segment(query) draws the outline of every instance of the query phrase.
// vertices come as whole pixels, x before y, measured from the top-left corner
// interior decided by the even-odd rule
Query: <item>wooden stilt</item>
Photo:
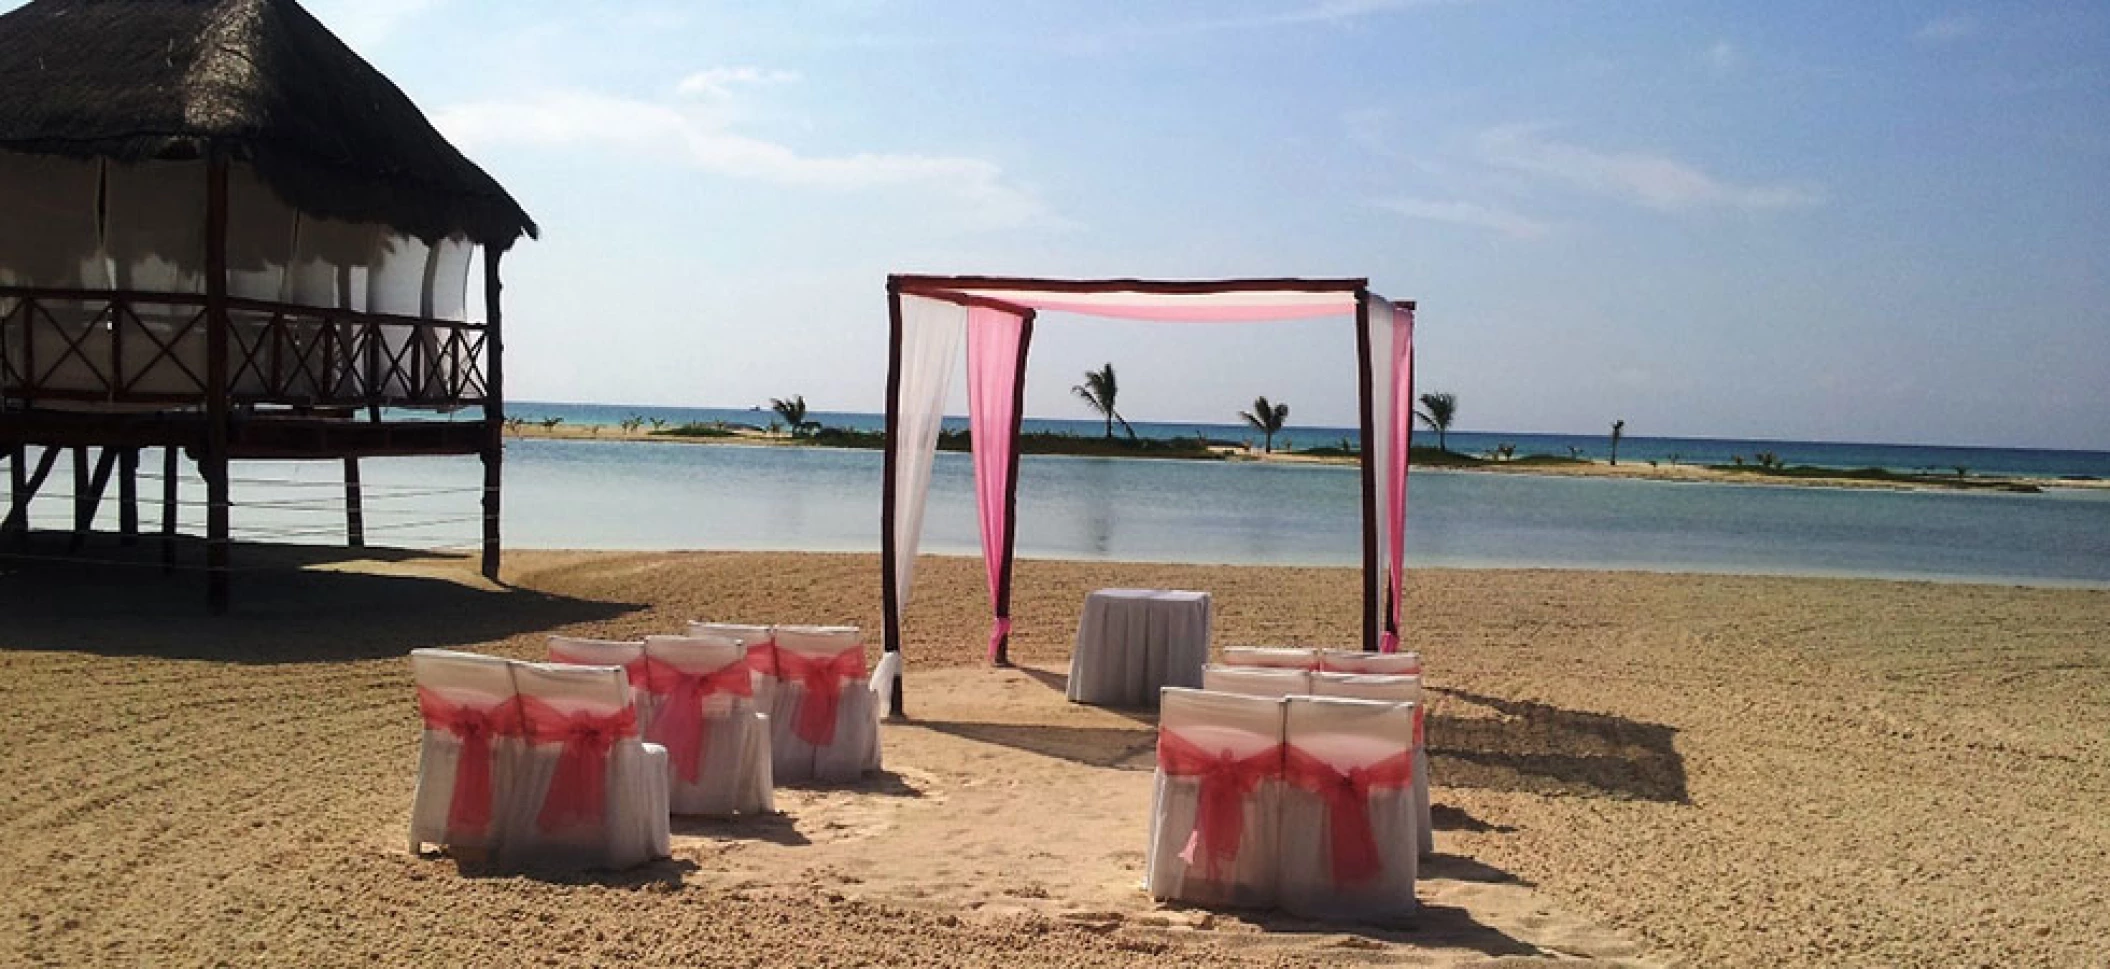
[[[177,446],[169,445],[164,448],[163,463],[161,525],[162,562],[164,573],[173,572],[176,561],[176,538],[178,527],[178,494],[179,452]]]
[[[501,489],[504,436],[503,358],[500,261],[504,251],[486,246],[484,257],[487,325],[486,336],[487,367],[484,410],[486,426],[485,443],[481,454],[483,473],[482,511],[483,515],[482,574],[494,583],[499,580],[500,566]]]
[[[27,479],[27,450],[25,445],[17,444],[9,447],[10,487],[10,513],[5,520],[7,526],[11,528],[13,523],[13,499],[24,492]]]
[[[228,479],[230,402],[229,381],[230,328],[227,301],[227,218],[228,160],[223,150],[213,150],[208,167],[206,279],[207,325],[206,433],[199,464],[207,485],[207,529],[208,609],[215,614],[224,614],[229,606],[229,483]]]
[[[350,548],[365,548],[361,479],[358,457],[344,457],[344,486],[347,524],[347,543]]]
[[[140,448],[126,447],[118,450],[119,479],[119,522],[120,544],[124,546],[134,546],[138,544],[140,528],[137,481],[140,452]]]
[[[75,452],[75,510],[73,534],[70,543],[70,551],[77,551],[83,547],[93,527],[93,519],[109,480],[119,450],[104,446],[94,463],[92,474],[87,471],[87,447],[76,447]]]
[[[18,539],[26,540],[29,524],[29,505],[55,465],[62,448],[45,446],[41,454],[37,466],[27,479],[14,484],[10,510],[5,522],[0,524],[0,531],[13,532]]]

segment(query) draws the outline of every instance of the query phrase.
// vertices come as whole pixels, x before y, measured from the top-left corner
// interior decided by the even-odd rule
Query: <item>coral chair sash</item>
[[[736,662],[712,671],[690,672],[658,659],[647,657],[641,665],[645,691],[665,698],[647,731],[648,739],[667,747],[669,758],[684,783],[694,783],[700,774],[704,740],[708,727],[702,715],[702,704],[713,694],[752,696],[752,678],[746,662]]]
[[[615,712],[600,713],[585,711],[567,713],[529,696],[520,699],[527,735],[537,743],[562,742],[563,748],[537,823],[544,833],[574,826],[597,825],[604,819],[606,804],[605,786],[609,754],[617,741],[638,736],[635,708],[627,706]]]
[[[794,724],[794,731],[800,739],[815,747],[826,747],[834,743],[839,705],[846,682],[865,676],[863,656],[856,650],[845,650],[831,657],[814,657],[781,648],[773,650],[778,679],[798,683],[805,687],[805,695]]]
[[[485,831],[489,826],[493,810],[492,768],[492,738],[520,733],[520,709],[511,697],[486,706],[452,702],[431,689],[419,688],[418,705],[427,729],[448,733],[461,743],[448,815],[448,831],[459,834]]]
[[[1413,756],[1411,750],[1367,766],[1352,768],[1345,772],[1293,745],[1286,745],[1283,753],[1285,782],[1316,794],[1326,801],[1330,812],[1329,836],[1332,874],[1337,885],[1347,887],[1366,882],[1382,869],[1368,811],[1372,790],[1409,787],[1413,776]]]
[[[1196,864],[1198,854],[1207,879],[1217,881],[1223,866],[1235,860],[1244,836],[1244,801],[1263,781],[1280,775],[1283,747],[1275,746],[1241,758],[1226,751],[1212,753],[1172,732],[1159,733],[1157,752],[1159,766],[1168,776],[1199,779],[1199,791],[1195,829],[1178,857],[1190,865]]]

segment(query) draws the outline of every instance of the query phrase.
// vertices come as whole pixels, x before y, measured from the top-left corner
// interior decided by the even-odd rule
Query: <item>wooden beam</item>
[[[206,262],[207,363],[206,386],[206,434],[199,464],[207,485],[207,531],[208,609],[215,614],[223,614],[229,609],[229,483],[228,479],[230,396],[229,376],[230,324],[227,301],[227,249],[228,157],[222,148],[211,150],[208,168]]]
[[[119,521],[120,544],[124,546],[136,546],[139,540],[140,528],[138,493],[138,470],[141,450],[131,446],[117,449],[119,465]]]
[[[68,551],[78,551],[84,544],[92,529],[94,516],[111,475],[119,449],[105,447],[99,452],[92,474],[87,469],[87,447],[76,447],[75,452],[75,509],[73,533]]]
[[[176,538],[178,527],[178,495],[179,449],[175,444],[164,446],[161,521],[161,543],[163,573],[173,572],[176,562]]]
[[[347,527],[347,543],[350,548],[365,548],[361,477],[358,457],[344,457],[344,487]]]
[[[487,360],[484,409],[485,423],[485,440],[482,452],[483,474],[482,508],[483,516],[482,554],[482,575],[494,582],[498,581],[501,567],[500,554],[501,492],[504,437],[503,359],[500,262],[504,249],[486,246],[484,259],[487,327],[485,349]]]
[[[1362,651],[1378,650],[1378,578],[1380,569],[1377,537],[1378,533],[1377,469],[1373,461],[1375,433],[1374,383],[1369,295],[1366,290],[1357,293],[1356,318],[1359,407],[1363,571],[1362,594],[1363,612]]]

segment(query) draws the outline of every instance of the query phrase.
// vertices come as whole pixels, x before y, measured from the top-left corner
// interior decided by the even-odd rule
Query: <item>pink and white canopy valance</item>
[[[1414,303],[1392,303],[1370,292],[1364,279],[1262,279],[1210,281],[1068,280],[903,275],[889,278],[891,336],[886,464],[882,511],[884,644],[888,652],[900,649],[900,616],[908,603],[943,407],[964,344],[977,501],[992,608],[991,659],[1002,662],[1010,628],[1010,584],[1014,547],[1018,444],[1027,356],[1037,315],[1046,311],[1143,321],[1192,323],[1281,321],[1336,317],[1356,323],[1362,440],[1365,595],[1364,649],[1397,648],[1408,445],[1412,410],[1412,342]],[[889,708],[900,711],[899,678]]]

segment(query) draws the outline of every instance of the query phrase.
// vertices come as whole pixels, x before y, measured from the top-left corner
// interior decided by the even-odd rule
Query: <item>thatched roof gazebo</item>
[[[0,17],[0,449],[10,457],[13,501],[6,528],[26,531],[28,502],[63,447],[84,471],[88,448],[104,449],[85,491],[89,515],[114,462],[122,467],[126,537],[137,530],[131,484],[141,447],[167,447],[164,489],[173,488],[178,449],[195,459],[208,487],[207,562],[213,606],[226,605],[228,461],[243,458],[343,458],[352,502],[360,456],[478,453],[484,461],[484,571],[496,577],[503,408],[498,257],[536,225],[497,182],[448,143],[405,95],[292,0],[38,0]],[[467,319],[467,279],[481,247],[487,321]],[[478,423],[402,420],[404,410],[482,409]],[[44,449],[36,469],[27,467],[29,446]],[[165,520],[175,496],[164,490]]]

